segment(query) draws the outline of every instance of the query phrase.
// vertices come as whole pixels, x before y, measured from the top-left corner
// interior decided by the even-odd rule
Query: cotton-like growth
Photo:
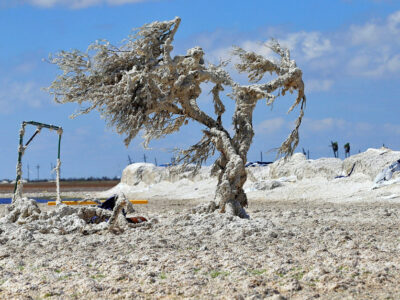
[[[294,129],[280,148],[279,153],[290,156],[299,142],[298,130],[304,113],[305,99],[302,72],[290,58],[289,51],[281,47],[278,42],[272,41],[268,46],[280,57],[280,61],[276,62],[236,47],[232,53],[241,60],[236,66],[237,71],[247,73],[251,84],[241,85],[233,80],[224,68],[224,64],[218,66],[204,63],[204,51],[199,47],[190,48],[185,55],[171,56],[172,43],[181,20],[177,17],[173,20],[148,24],[138,29],[135,35],[131,35],[117,47],[103,39],[89,46],[87,52],[73,51],[69,52],[63,51],[50,58],[51,62],[58,65],[63,72],[49,87],[49,92],[55,96],[55,100],[60,103],[76,102],[83,107],[78,114],[87,113],[94,109],[99,110],[110,126],[115,127],[118,133],[125,136],[125,145],[129,144],[139,131],[143,131],[145,147],[153,139],[157,139],[177,131],[190,120],[204,125],[203,136],[200,141],[186,150],[181,151],[178,159],[185,164],[193,163],[199,166],[217,150],[221,153],[213,168],[219,179],[215,202],[211,207],[219,207],[222,212],[228,211],[236,215],[246,217],[244,207],[247,206],[247,197],[242,188],[247,178],[245,167],[248,152],[254,135],[252,119],[253,110],[259,100],[265,99],[268,105],[272,105],[277,96],[296,91],[298,95],[289,111],[300,104],[300,115],[296,121]],[[233,117],[233,137],[223,125],[220,118],[225,111],[225,105],[219,97],[225,86],[233,89],[229,96],[234,102],[235,110]],[[211,83],[213,87],[211,92],[216,116],[212,117],[199,108],[197,101],[202,91],[200,87],[201,83]],[[260,83],[266,73],[275,74],[277,78],[265,83]]]

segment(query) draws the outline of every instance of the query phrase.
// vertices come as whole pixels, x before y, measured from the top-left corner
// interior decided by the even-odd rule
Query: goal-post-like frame
[[[42,128],[46,128],[50,130],[55,130],[59,136],[58,143],[58,149],[57,164],[55,169],[56,173],[56,182],[57,196],[56,203],[59,204],[61,203],[60,190],[60,165],[61,167],[60,155],[61,139],[63,131],[62,127],[51,125],[33,121],[23,121],[19,133],[18,161],[16,171],[16,177],[14,189],[14,194],[11,202],[15,202],[16,199],[22,197],[22,187],[23,185],[21,180],[22,178],[22,158],[27,147],[37,134],[39,134]],[[25,130],[26,125],[31,125],[36,126],[36,130],[30,139],[24,145],[23,141]]]

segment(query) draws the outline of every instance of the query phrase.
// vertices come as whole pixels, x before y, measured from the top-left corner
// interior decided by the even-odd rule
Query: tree
[[[346,143],[344,146],[345,152],[345,158],[349,157],[350,155],[350,143]]]
[[[205,64],[203,48],[197,47],[189,49],[185,55],[177,55],[171,58],[172,43],[181,21],[178,17],[173,20],[148,24],[140,28],[117,47],[104,40],[98,41],[90,45],[87,52],[75,50],[70,52],[62,51],[54,56],[50,56],[50,62],[58,65],[64,73],[57,77],[48,90],[55,96],[55,101],[61,103],[75,102],[81,105],[88,103],[78,114],[87,113],[95,109],[99,110],[110,126],[115,127],[118,133],[126,136],[124,141],[127,146],[141,129],[144,133],[144,147],[148,146],[151,140],[160,138],[177,131],[190,120],[204,125],[203,136],[199,142],[188,149],[180,152],[177,160],[185,165],[191,163],[198,167],[217,150],[221,153],[213,166],[213,174],[219,175],[215,201],[211,202],[210,208],[219,208],[221,212],[226,212],[243,217],[247,216],[244,208],[248,203],[243,187],[247,177],[245,167],[248,152],[254,135],[252,115],[258,101],[265,98],[267,105],[272,105],[277,97],[286,93],[297,91],[297,96],[289,111],[300,105],[300,112],[293,130],[278,150],[279,155],[291,156],[299,141],[298,130],[304,114],[305,98],[302,72],[290,58],[290,53],[276,41],[272,41],[267,45],[280,57],[279,61],[269,60],[255,53],[246,51],[238,47],[234,48],[233,53],[240,61],[235,66],[238,71],[248,73],[250,85],[241,85],[233,80],[225,69],[226,62],[219,65]],[[225,111],[225,105],[219,95],[227,87],[232,90],[228,96],[235,102],[235,111],[233,117],[233,137],[223,125],[221,117]],[[215,116],[207,115],[196,103],[202,91],[200,85],[207,82],[213,85],[212,92]],[[275,74],[277,78],[265,83],[259,83],[266,73]]]
[[[332,148],[334,155],[335,158],[338,158],[338,143],[336,142],[331,141],[331,143],[330,147]]]

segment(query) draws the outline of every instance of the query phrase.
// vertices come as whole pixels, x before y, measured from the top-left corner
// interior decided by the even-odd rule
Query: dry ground
[[[243,299],[284,298],[293,299],[400,299],[400,238],[399,234],[400,204],[384,201],[363,203],[359,201],[338,203],[305,200],[285,201],[250,200],[250,220],[242,220],[218,214],[189,214],[188,210],[203,201],[195,200],[167,200],[159,198],[150,200],[149,205],[138,207],[137,215],[143,215],[151,219],[147,225],[130,229],[119,235],[108,233],[89,235],[81,233],[61,235],[34,233],[19,229],[13,231],[8,227],[0,225],[0,299],[7,299]]]

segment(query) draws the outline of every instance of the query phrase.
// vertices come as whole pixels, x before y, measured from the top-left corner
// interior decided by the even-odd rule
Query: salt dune
[[[287,161],[280,160],[266,167],[247,168],[248,178],[245,187],[249,200],[248,212],[251,219],[242,219],[217,212],[209,213],[203,209],[215,195],[216,179],[209,176],[210,169],[206,166],[193,176],[191,166],[182,172],[174,168],[163,168],[148,164],[132,164],[124,170],[120,184],[102,193],[81,194],[95,198],[102,198],[117,194],[128,199],[149,199],[149,205],[136,206],[133,215],[145,216],[150,221],[139,224],[118,224],[114,230],[107,230],[103,224],[88,224],[85,220],[85,208],[67,207],[49,208],[43,205],[17,216],[10,222],[10,206],[1,205],[0,234],[0,299],[188,299],[313,299],[377,299],[400,298],[400,241],[399,237],[400,195],[399,175],[395,173],[392,179],[379,185],[374,183],[375,177],[385,168],[400,158],[400,152],[382,148],[371,149],[346,159],[326,158],[308,160],[299,152]]]

